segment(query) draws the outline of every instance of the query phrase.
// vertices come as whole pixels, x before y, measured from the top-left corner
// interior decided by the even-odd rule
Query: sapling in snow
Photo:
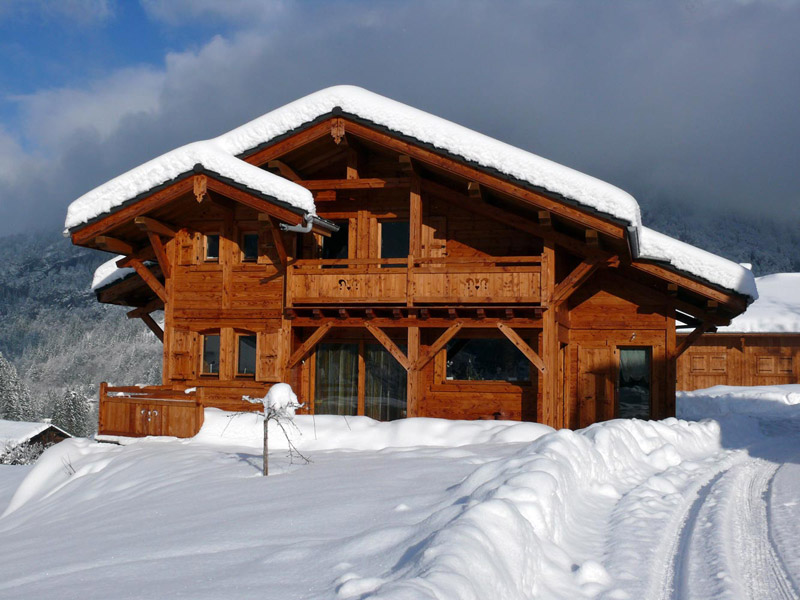
[[[306,462],[310,460],[299,452],[292,442],[285,426],[295,427],[293,421],[295,411],[303,406],[298,400],[290,385],[285,383],[277,383],[271,387],[267,394],[262,398],[252,398],[248,396],[243,396],[244,400],[251,403],[263,405],[263,475],[268,476],[268,427],[270,421],[275,421],[286,437],[291,459],[296,455]]]

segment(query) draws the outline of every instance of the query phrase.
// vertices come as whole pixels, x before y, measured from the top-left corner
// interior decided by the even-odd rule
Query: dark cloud
[[[37,155],[20,157],[17,176],[0,180],[0,232],[61,223],[68,202],[97,184],[180,144],[213,136],[309,92],[338,83],[358,84],[614,183],[643,200],[654,198],[702,203],[717,210],[744,210],[800,217],[800,61],[800,7],[797,3],[669,2],[575,2],[320,3],[273,7],[226,37],[215,38],[197,50],[169,54],[162,66],[131,79],[129,94],[118,72],[81,90],[53,90],[22,100],[28,137],[22,145]],[[103,126],[94,128],[80,111],[89,105]],[[5,156],[0,129],[0,161]]]

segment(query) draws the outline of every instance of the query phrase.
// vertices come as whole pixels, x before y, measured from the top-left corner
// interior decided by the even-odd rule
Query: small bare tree
[[[296,427],[293,421],[295,411],[305,405],[299,403],[297,397],[288,383],[277,383],[271,387],[266,396],[262,398],[252,398],[248,396],[243,396],[243,400],[255,404],[263,404],[263,455],[263,476],[268,476],[268,429],[270,421],[274,421],[279,426],[287,440],[290,458],[297,456],[306,462],[311,462],[308,458],[299,452],[291,440],[286,427]]]

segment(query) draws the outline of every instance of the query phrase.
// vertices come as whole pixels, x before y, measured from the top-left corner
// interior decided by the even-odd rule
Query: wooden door
[[[162,428],[164,407],[157,404],[134,404],[134,435],[139,436],[155,436],[162,435]]]
[[[596,422],[614,418],[615,393],[615,364],[613,348],[606,346],[588,347],[579,345],[578,352],[578,389],[579,411],[579,427],[585,427]]]

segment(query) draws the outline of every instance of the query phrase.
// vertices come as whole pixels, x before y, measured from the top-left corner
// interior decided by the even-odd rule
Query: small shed
[[[68,432],[50,423],[0,420],[0,451],[28,443],[32,444],[39,443],[46,447],[52,445],[72,436]]]
[[[756,278],[758,297],[744,313],[734,318],[728,326],[719,327],[716,332],[703,334],[678,360],[678,390],[689,391],[719,385],[774,385],[800,383],[800,273],[778,273]]]

